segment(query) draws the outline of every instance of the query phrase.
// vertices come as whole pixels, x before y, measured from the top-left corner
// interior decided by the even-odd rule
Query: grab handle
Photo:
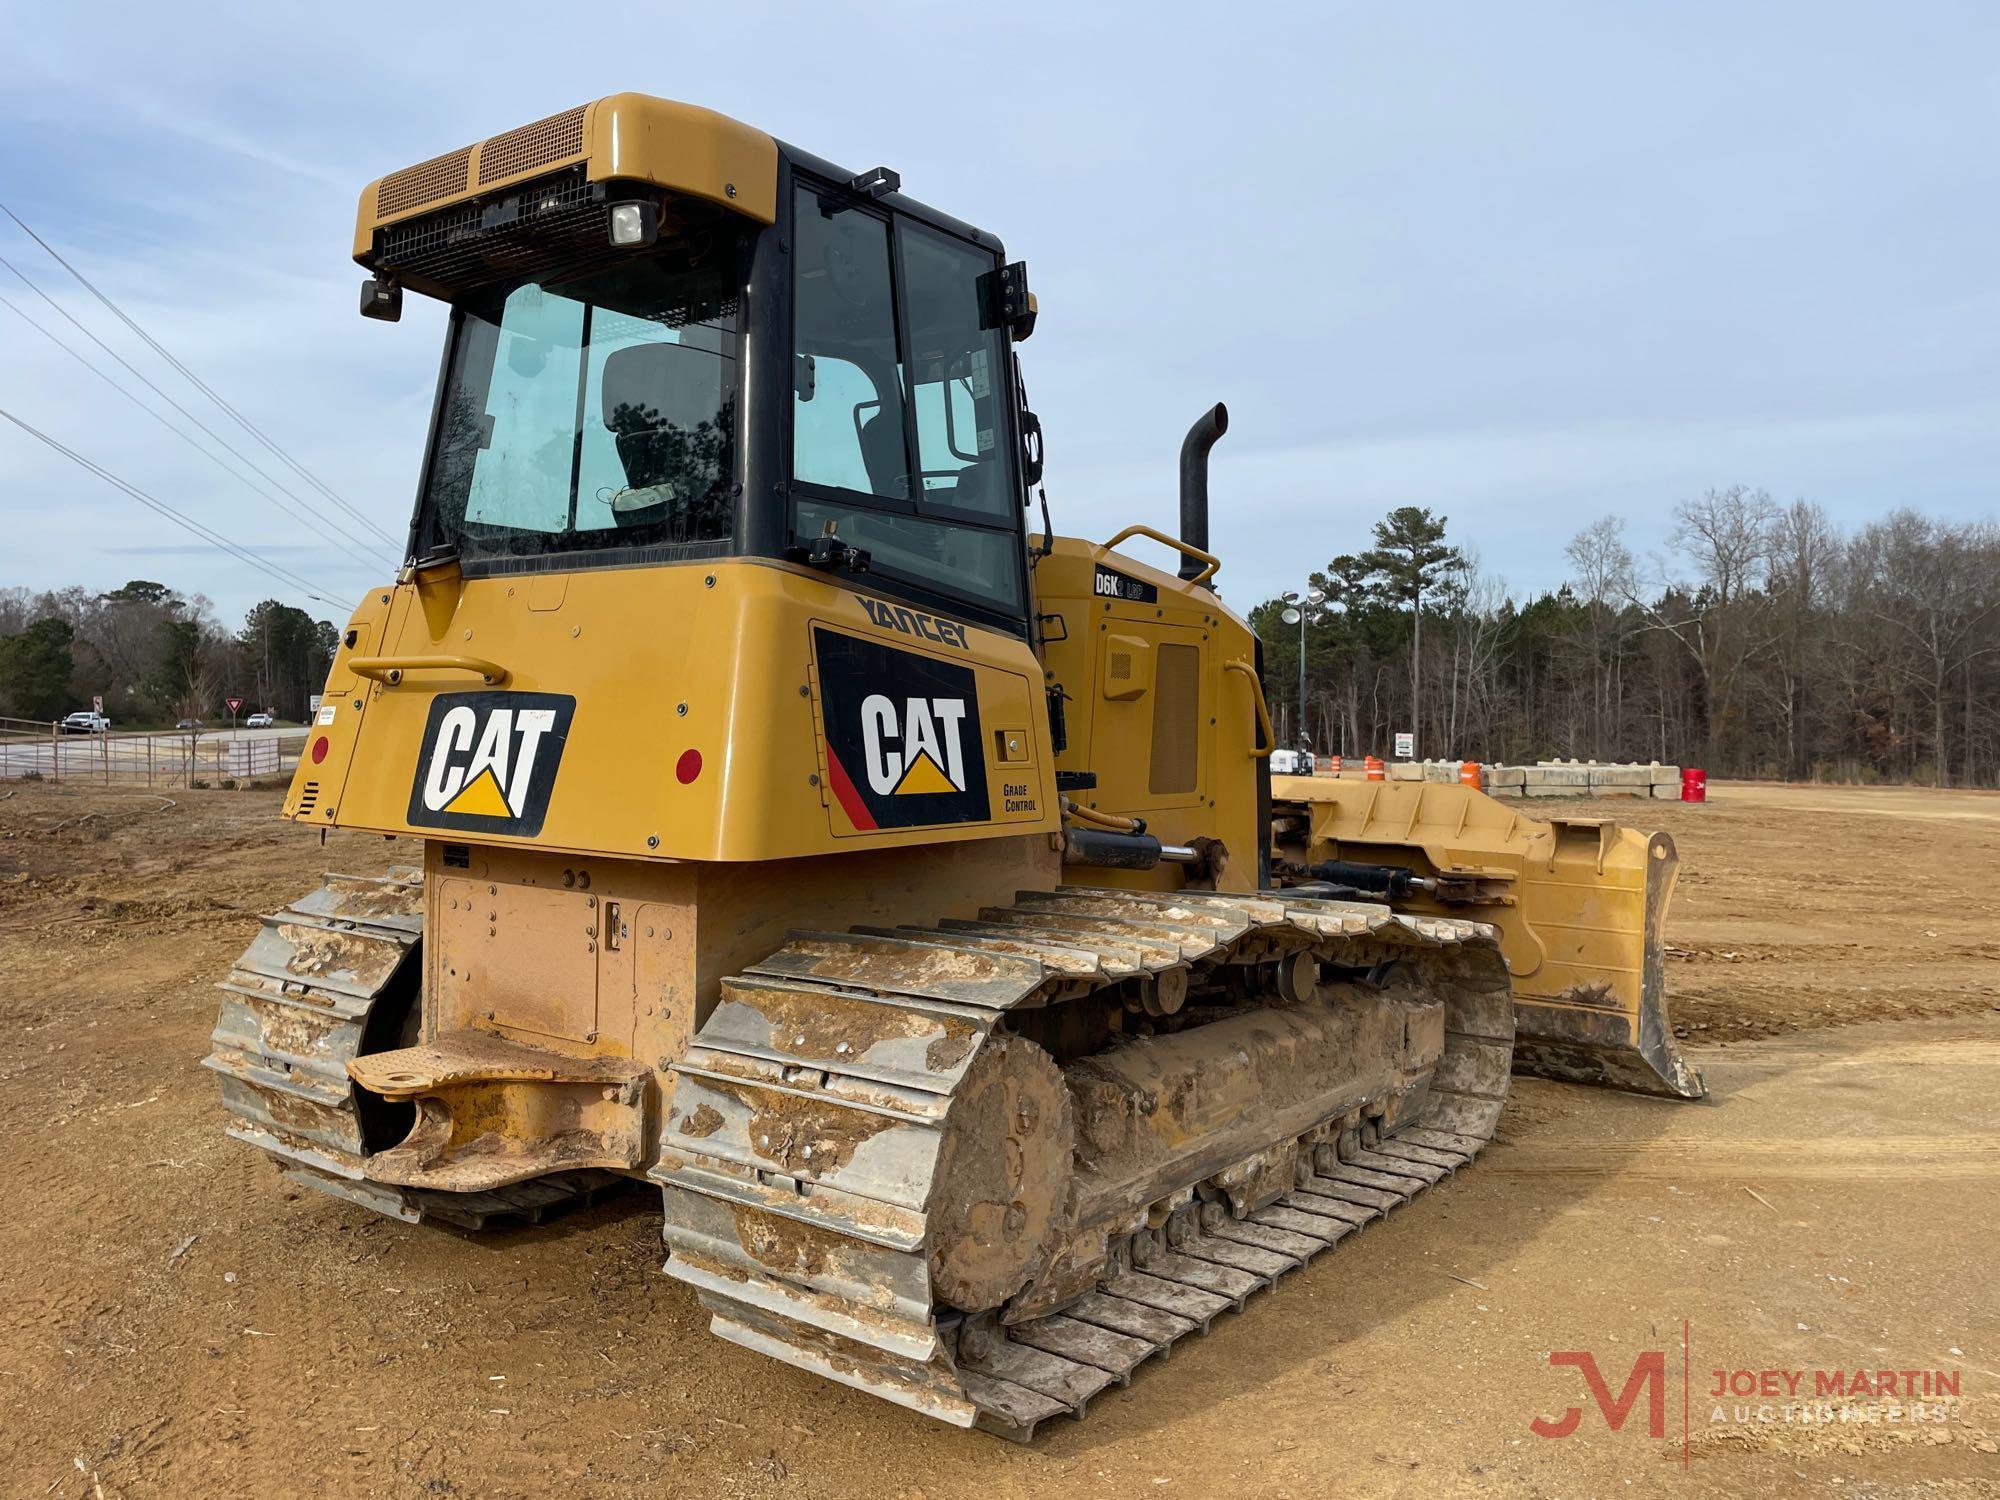
[[[1150,526],[1135,523],[1122,530],[1102,547],[1107,552],[1132,536],[1143,536],[1156,541],[1204,564],[1202,571],[1187,581],[1197,585],[1205,582],[1219,570],[1220,560],[1212,554],[1197,548],[1182,540],[1165,534]]]
[[[404,656],[355,657],[347,665],[356,675],[394,686],[401,682],[407,671],[435,671],[464,672],[479,676],[486,685],[493,686],[504,684],[510,675],[505,668],[487,659],[454,655],[414,655]]]
[[[1275,737],[1261,681],[1252,666],[1240,659],[1232,659],[1224,662],[1224,670],[1242,673],[1251,683],[1259,728],[1264,744],[1260,747],[1253,747],[1249,753],[1252,758],[1263,759],[1268,758],[1275,747]]]

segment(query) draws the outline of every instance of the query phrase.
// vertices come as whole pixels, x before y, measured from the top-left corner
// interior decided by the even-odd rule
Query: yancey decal
[[[966,626],[902,606],[896,606],[865,596],[859,596],[859,601],[873,622],[879,627],[962,650],[967,648]]]
[[[1094,570],[1093,592],[1096,596],[1140,603],[1156,603],[1158,599],[1157,585],[1121,573],[1099,564]]]
[[[971,668],[922,656],[862,638],[816,628],[814,645],[827,750],[829,788],[849,821],[858,831],[989,821],[990,813],[975,677]]]
[[[431,703],[406,817],[411,825],[532,837],[540,833],[573,716],[575,699],[568,695],[499,691],[440,694]]]

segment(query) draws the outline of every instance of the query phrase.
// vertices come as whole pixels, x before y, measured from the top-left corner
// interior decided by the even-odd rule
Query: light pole
[[[1300,595],[1296,592],[1286,592],[1281,596],[1287,606],[1280,616],[1285,624],[1297,624],[1299,628],[1298,701],[1297,737],[1301,749],[1307,745],[1306,716],[1305,610],[1300,607]],[[1320,590],[1308,590],[1303,603],[1310,608],[1325,603],[1325,596]]]

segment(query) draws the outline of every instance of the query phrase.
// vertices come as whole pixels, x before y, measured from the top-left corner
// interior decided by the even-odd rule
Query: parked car
[[[262,711],[251,714],[245,721],[246,727],[255,728],[269,728],[275,726],[275,718],[271,713]]]
[[[67,716],[61,722],[62,733],[102,734],[108,732],[110,725],[108,717],[93,711],[78,711]]]
[[[202,720],[190,717],[184,717],[177,721],[176,730],[188,730],[199,731],[205,728]]]

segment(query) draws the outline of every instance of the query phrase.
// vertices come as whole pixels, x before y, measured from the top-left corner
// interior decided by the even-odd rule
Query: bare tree
[[[1718,762],[1735,727],[1734,717],[1745,668],[1769,643],[1760,588],[1769,559],[1777,509],[1767,492],[1737,485],[1721,490],[1710,488],[1700,498],[1676,505],[1673,545],[1694,571],[1691,579],[1666,578],[1660,600],[1649,604],[1633,592],[1627,600],[1641,610],[1651,628],[1663,632],[1682,645],[1700,675],[1706,732],[1704,737],[1708,759]]]
[[[1594,759],[1607,753],[1607,733],[1613,720],[1615,688],[1623,653],[1619,648],[1623,634],[1622,601],[1633,596],[1637,588],[1634,559],[1623,538],[1623,519],[1607,516],[1578,532],[1565,549],[1574,571],[1575,593],[1585,609],[1591,681],[1591,753]]]

